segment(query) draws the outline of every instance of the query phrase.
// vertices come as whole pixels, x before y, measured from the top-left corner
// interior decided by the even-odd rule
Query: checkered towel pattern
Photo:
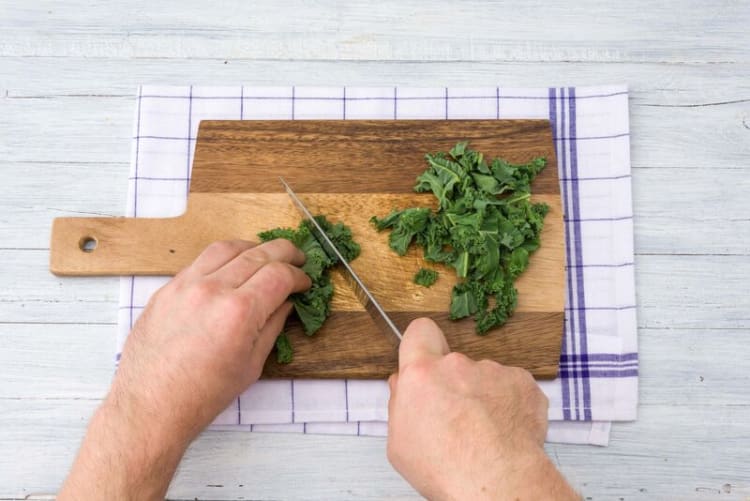
[[[246,87],[143,87],[138,92],[127,214],[136,217],[162,217],[178,215],[185,209],[198,124],[202,119],[479,119],[550,118],[557,154],[565,220],[567,286],[565,331],[558,379],[539,383],[550,400],[550,441],[607,444],[611,422],[636,418],[638,367],[628,106],[628,90],[620,86],[589,88],[352,88],[290,87],[268,88]],[[240,396],[235,404],[218,417],[215,426],[262,431],[379,435],[386,434],[388,388],[384,381],[336,380],[276,380],[259,382]],[[128,332],[153,292],[167,280],[161,277],[128,277],[121,280],[118,356]]]

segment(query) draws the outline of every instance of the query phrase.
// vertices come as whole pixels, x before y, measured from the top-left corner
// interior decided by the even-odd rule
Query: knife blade
[[[313,234],[326,252],[331,257],[336,257],[343,267],[344,277],[353,290],[358,300],[380,329],[396,347],[400,344],[402,333],[364,284],[348,262],[336,247],[307,208],[284,179],[278,177],[296,208],[312,226]]]

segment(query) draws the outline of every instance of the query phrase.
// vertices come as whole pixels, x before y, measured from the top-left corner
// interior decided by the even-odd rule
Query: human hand
[[[145,427],[166,427],[177,440],[189,442],[245,389],[258,379],[265,361],[292,307],[287,298],[291,293],[305,290],[311,285],[308,276],[299,268],[305,261],[305,255],[288,240],[279,239],[258,245],[243,241],[225,241],[212,244],[191,264],[153,296],[127,339],[110,395],[111,399],[134,417],[145,417]]]
[[[428,319],[418,319],[411,323],[404,335],[399,352],[399,372],[389,379],[391,394],[389,404],[388,457],[395,469],[423,495],[431,499],[579,499],[544,453],[543,444],[547,428],[547,399],[527,371],[484,360],[476,363],[460,353],[451,353],[443,333],[435,323]]]
[[[96,499],[163,499],[178,463],[191,440],[237,397],[239,393],[259,378],[264,363],[291,309],[287,297],[293,292],[303,291],[311,285],[308,276],[299,268],[305,261],[305,255],[287,240],[275,240],[257,246],[245,241],[218,242],[211,245],[191,264],[152,297],[127,339],[111,391],[94,416],[73,467],[59,494],[59,500]]]
[[[59,500],[96,499],[163,499],[173,474],[189,442],[242,392],[259,377],[264,363],[292,307],[286,298],[311,286],[309,278],[299,267],[305,262],[305,255],[287,240],[274,240],[257,246],[244,240],[213,243],[191,264],[153,296],[126,341],[111,391],[94,416],[73,467],[59,494]]]

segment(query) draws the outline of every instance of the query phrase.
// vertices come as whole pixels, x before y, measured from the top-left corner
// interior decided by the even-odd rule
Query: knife
[[[278,177],[297,209],[312,226],[313,234],[328,255],[337,258],[344,268],[344,277],[352,288],[358,300],[380,329],[397,348],[403,336],[399,329],[377,301],[330,239],[311,213],[282,177]]]

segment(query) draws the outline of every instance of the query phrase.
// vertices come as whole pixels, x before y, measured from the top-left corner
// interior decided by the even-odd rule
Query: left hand
[[[178,431],[180,440],[190,441],[252,383],[258,379],[265,361],[292,307],[287,298],[291,293],[305,290],[311,286],[309,278],[299,267],[305,262],[305,255],[288,240],[280,239],[258,245],[243,241],[225,241],[212,244],[191,264],[153,296],[127,339],[110,396],[130,413],[146,417],[146,426],[162,425]]]
[[[180,459],[192,439],[235,399],[240,392],[256,381],[291,308],[287,298],[291,293],[306,290],[311,284],[308,276],[299,268],[305,261],[305,255],[288,240],[275,240],[257,246],[244,240],[213,243],[191,264],[154,295],[129,335],[109,394],[93,418],[74,465],[58,496],[58,500],[98,499],[163,499]]]

